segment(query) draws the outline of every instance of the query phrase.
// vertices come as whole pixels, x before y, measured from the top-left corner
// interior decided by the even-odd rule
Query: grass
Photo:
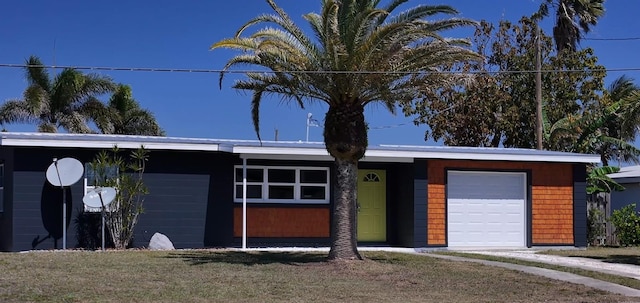
[[[607,302],[630,302],[629,298],[577,285],[544,278],[515,271],[468,262],[456,262],[420,255],[374,252],[364,254],[368,259],[362,262],[325,262],[325,254],[303,253],[248,253],[233,251],[203,251],[151,252],[147,251],[99,252],[44,252],[0,254],[0,297],[3,302],[344,302]]]
[[[566,272],[575,274],[600,280],[622,285],[637,289],[640,289],[640,280],[611,274],[577,268],[562,266],[539,262],[503,257],[470,253],[452,252],[437,252],[441,254],[485,260],[502,262],[543,268]],[[547,251],[546,253],[551,253],[551,251]],[[560,251],[553,251],[554,253]]]
[[[552,250],[541,252],[541,253],[561,256],[574,257],[578,257],[596,259],[600,260],[604,262],[638,265],[640,266],[640,247],[590,247],[585,250]]]

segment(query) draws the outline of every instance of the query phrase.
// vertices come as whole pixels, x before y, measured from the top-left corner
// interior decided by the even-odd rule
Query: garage
[[[516,172],[460,171],[447,171],[447,224],[448,246],[454,248],[488,247],[497,248],[526,247],[526,173]]]

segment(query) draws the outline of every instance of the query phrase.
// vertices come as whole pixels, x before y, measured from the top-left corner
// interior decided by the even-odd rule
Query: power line
[[[640,37],[625,37],[621,38],[581,38],[581,40],[585,40],[602,41],[627,41],[640,40]]]
[[[104,71],[120,71],[143,72],[165,72],[188,73],[215,73],[236,74],[259,73],[279,73],[302,74],[378,74],[401,75],[436,74],[481,74],[485,73],[490,74],[515,74],[522,73],[527,74],[537,72],[534,70],[515,70],[493,71],[469,71],[465,72],[455,71],[412,71],[400,72],[378,71],[309,71],[287,70],[277,72],[265,70],[233,70],[211,69],[162,68],[126,67],[90,66],[78,66],[64,65],[60,66],[54,65],[44,65],[10,64],[0,63],[0,67],[9,68],[24,68],[28,67],[47,68],[57,68],[81,70]],[[569,73],[600,72],[615,72],[640,71],[640,67],[630,67],[628,68],[614,68],[594,69],[587,71],[580,69],[571,69],[565,70],[555,69],[551,70],[547,69],[541,71],[544,73],[558,73],[562,72]]]

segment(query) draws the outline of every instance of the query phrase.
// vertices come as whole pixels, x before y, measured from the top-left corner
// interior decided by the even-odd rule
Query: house
[[[636,205],[636,211],[640,211],[640,166],[629,166],[627,167],[622,167],[618,173],[609,174],[608,176],[615,181],[625,187],[625,190],[621,191],[611,191],[611,211],[620,209],[630,204],[635,203]]]
[[[0,251],[60,248],[62,228],[62,200],[59,189],[51,187],[46,180],[45,171],[54,158],[73,157],[84,163],[90,162],[98,151],[117,147],[134,149],[142,145],[151,152],[144,180],[150,191],[135,232],[135,246],[145,246],[154,232],[165,233],[178,248],[229,247],[240,246],[245,238],[248,247],[281,246],[325,246],[329,244],[333,190],[333,163],[322,143],[282,142],[81,134],[0,133],[0,157],[2,169],[2,200],[0,212]],[[370,146],[358,167],[358,241],[362,244],[423,248],[427,247],[460,248],[522,248],[540,246],[586,246],[586,164],[599,162],[599,156],[556,152],[519,149],[380,145]],[[85,180],[72,185],[67,196],[68,213],[67,248],[77,245],[75,217],[84,210],[82,198],[88,184]]]

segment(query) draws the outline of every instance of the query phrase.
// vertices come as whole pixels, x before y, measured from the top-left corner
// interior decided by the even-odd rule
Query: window
[[[96,184],[100,184],[107,187],[108,182],[112,182],[111,180],[117,179],[118,174],[118,170],[116,166],[109,166],[97,168],[94,168],[91,163],[85,163],[84,193],[85,195],[91,190],[96,188]],[[101,212],[101,208],[88,207],[84,204],[84,212]]]
[[[380,182],[380,179],[378,175],[374,173],[369,173],[363,178],[363,182]]]
[[[257,203],[298,203],[321,204],[329,203],[329,169],[322,167],[293,167],[247,166],[247,170],[246,174],[247,180],[247,201]],[[234,192],[235,202],[242,202],[243,171],[242,166],[235,166],[235,187]]]

